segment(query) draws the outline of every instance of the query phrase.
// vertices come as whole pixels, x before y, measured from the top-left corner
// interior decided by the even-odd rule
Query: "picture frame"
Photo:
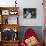
[[[11,15],[16,15],[18,12],[15,10],[10,10],[9,13]]]
[[[9,10],[2,10],[2,15],[9,15]]]
[[[23,8],[23,18],[28,18],[28,19],[32,18],[36,18],[36,13],[37,15],[36,10],[36,8]]]

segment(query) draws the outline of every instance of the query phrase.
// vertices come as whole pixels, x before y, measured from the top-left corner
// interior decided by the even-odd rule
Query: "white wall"
[[[15,5],[14,1],[16,0],[0,0],[0,5],[1,7],[5,7],[14,6]]]
[[[20,5],[19,13],[20,17],[19,18],[19,24],[22,26],[43,26],[43,11],[42,7],[43,9],[42,4],[42,0],[17,0],[19,7]],[[35,19],[24,19],[23,16],[23,8],[36,8],[37,12],[37,18]],[[1,7],[6,6],[14,6],[15,5],[14,1],[16,0],[8,0],[10,1],[6,0],[0,0],[0,6],[3,6]]]
[[[23,0],[17,2],[20,2],[21,6],[20,11],[20,24],[23,26],[43,26],[43,11],[42,0],[26,0],[22,1]],[[23,8],[36,8],[37,12],[37,18],[35,19],[24,19],[23,16]]]

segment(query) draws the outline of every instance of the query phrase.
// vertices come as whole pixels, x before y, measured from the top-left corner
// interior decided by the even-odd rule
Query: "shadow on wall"
[[[29,28],[31,28],[35,31],[33,32],[36,32],[38,38],[41,43],[43,43],[43,33],[42,26],[21,26],[20,29],[19,35],[20,43],[22,39],[26,30]]]

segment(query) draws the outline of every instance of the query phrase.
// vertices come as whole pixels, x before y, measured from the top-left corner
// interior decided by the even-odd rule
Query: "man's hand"
[[[37,40],[34,36],[31,37],[25,40],[25,42],[27,45],[28,46],[32,46],[36,45],[38,41]]]

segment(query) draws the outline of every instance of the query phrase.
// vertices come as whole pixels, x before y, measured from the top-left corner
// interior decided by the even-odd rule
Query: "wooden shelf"
[[[14,31],[15,28],[17,31],[18,32],[20,28],[20,27],[17,23],[16,25],[14,24],[0,24],[1,31],[6,28],[12,29]]]
[[[0,10],[8,10],[6,9],[10,10],[15,9],[13,10],[18,10],[20,8],[18,7],[0,7]]]
[[[0,17],[1,19],[0,20],[1,20],[1,24],[0,24],[0,32],[3,33],[3,31],[4,29],[8,28],[8,29],[11,29],[10,31],[14,31],[14,33],[16,32],[16,33],[18,33],[19,30],[20,28],[20,26],[19,26],[18,16],[20,15],[18,14],[18,9],[19,9],[19,7],[0,7]],[[15,36],[13,37],[13,39],[11,39],[9,41],[5,41],[4,39],[2,39],[3,37],[2,37],[2,34],[1,34],[1,41],[0,41],[0,46],[18,46],[18,43],[19,42],[17,38],[17,41],[16,41],[16,38],[14,42],[13,40]],[[8,24],[8,19],[7,19],[7,16],[13,16],[16,17],[17,16],[16,20],[17,19],[17,24]],[[10,13],[10,12],[13,12],[13,13]],[[5,17],[6,17],[6,20],[5,20]],[[17,36],[16,36],[18,38]],[[3,10],[4,10],[4,11]],[[5,10],[6,10],[6,11]],[[2,11],[3,11],[3,12]],[[17,12],[17,13],[16,12]],[[16,13],[16,14],[15,14]],[[16,30],[16,31],[15,31]],[[4,34],[3,34],[4,35]],[[8,34],[7,35],[8,35]],[[12,34],[13,35],[13,34]],[[14,34],[15,35],[15,34]],[[17,35],[17,34],[16,34]],[[11,35],[10,36],[11,36]],[[12,38],[12,37],[11,38]]]
[[[14,40],[16,41],[9,40],[11,41],[3,41],[4,42],[6,43],[11,42],[9,43],[15,42],[19,42],[19,40]],[[2,42],[2,41],[1,41],[1,42]]]
[[[7,41],[3,42],[5,41],[2,42],[1,40],[0,45],[5,46],[18,46],[19,41]]]
[[[17,16],[17,20],[16,19],[18,25],[19,22],[18,22],[18,16],[20,15],[18,14],[18,9],[19,9],[19,7],[0,7],[0,15],[1,15],[1,24],[3,24],[6,23],[7,20],[7,24],[8,24],[8,18],[6,19],[6,21],[4,19],[5,19],[5,17],[12,16],[16,17]],[[14,12],[17,12],[16,14],[11,14],[10,12],[13,12],[14,13]],[[4,11],[3,14],[2,11]],[[3,23],[3,22],[5,22]],[[6,10],[6,11],[5,10]],[[7,11],[8,10],[8,11]],[[4,21],[3,21],[4,20]]]

